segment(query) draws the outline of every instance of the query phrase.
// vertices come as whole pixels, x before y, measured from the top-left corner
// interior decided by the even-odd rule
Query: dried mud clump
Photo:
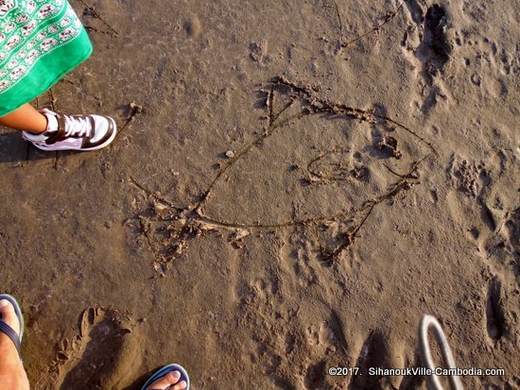
[[[398,142],[395,138],[391,136],[385,135],[379,140],[375,143],[375,148],[387,158],[393,157],[394,158],[399,159],[402,157],[402,153],[397,149]]]

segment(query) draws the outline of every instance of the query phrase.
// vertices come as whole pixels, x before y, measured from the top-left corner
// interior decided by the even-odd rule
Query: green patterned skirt
[[[66,0],[0,0],[0,117],[31,101],[57,83],[63,76],[89,57],[92,51],[92,46],[88,36],[79,19],[70,5]]]

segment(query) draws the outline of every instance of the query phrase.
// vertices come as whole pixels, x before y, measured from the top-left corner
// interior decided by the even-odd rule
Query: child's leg
[[[47,129],[47,118],[33,107],[29,104],[25,104],[16,110],[0,118],[0,124],[11,128],[37,134],[42,133]]]

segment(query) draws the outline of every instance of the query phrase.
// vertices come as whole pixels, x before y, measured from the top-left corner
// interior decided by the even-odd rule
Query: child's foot
[[[48,121],[47,129],[44,133],[38,134],[23,132],[23,138],[31,143],[36,147],[42,150],[49,151],[67,150],[88,151],[97,150],[108,146],[115,138],[117,131],[117,126],[115,122],[111,117],[98,115],[65,115],[57,113],[47,109],[43,109],[41,114],[45,115]]]

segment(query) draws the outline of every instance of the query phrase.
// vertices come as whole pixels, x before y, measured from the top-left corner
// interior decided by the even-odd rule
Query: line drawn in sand
[[[345,49],[349,48],[355,43],[363,39],[372,34],[378,34],[384,26],[391,22],[400,12],[405,4],[405,1],[400,2],[395,9],[386,13],[382,18],[381,22],[375,24],[374,26],[363,33],[350,40],[345,39],[341,39],[335,54],[340,54]],[[343,34],[343,24],[337,3],[334,1],[335,8],[337,15],[341,34]]]
[[[148,215],[140,214],[135,218],[126,222],[138,235],[142,235],[155,256],[155,268],[162,273],[168,267],[172,260],[182,255],[188,246],[190,241],[209,231],[231,232],[230,241],[239,241],[250,235],[252,231],[289,229],[296,227],[313,227],[337,223],[342,224],[341,229],[329,244],[321,243],[317,251],[319,260],[326,266],[332,266],[336,258],[352,246],[359,237],[363,227],[376,208],[386,202],[390,202],[398,195],[410,190],[419,183],[419,167],[428,157],[438,154],[432,144],[412,129],[386,115],[330,101],[319,96],[312,87],[294,83],[282,77],[275,77],[260,92],[264,93],[267,124],[259,136],[235,152],[223,164],[201,197],[199,201],[186,208],[180,207],[159,193],[150,190],[131,176],[129,183],[148,197],[152,202],[153,207],[149,211]],[[215,188],[238,162],[246,158],[248,154],[282,129],[286,129],[291,125],[316,116],[331,119],[360,122],[372,125],[383,124],[390,128],[372,147],[389,158],[401,159],[402,153],[397,149],[398,141],[396,137],[401,133],[412,138],[416,144],[420,144],[427,152],[412,161],[404,172],[399,172],[386,164],[383,165],[391,175],[396,178],[385,190],[365,201],[360,206],[347,208],[333,215],[318,215],[306,218],[272,222],[232,221],[216,218],[206,214],[203,209],[215,195]],[[310,161],[306,168],[310,184],[326,185],[364,178],[364,169],[347,169],[343,166],[331,173],[321,173],[317,166],[331,155],[345,153],[349,148],[338,148],[322,153]],[[293,108],[297,108],[295,114],[287,114]]]
[[[84,0],[78,0],[84,7],[83,15],[92,17],[92,18],[100,20],[103,25],[108,29],[106,30],[101,30],[93,26],[89,25],[85,25],[85,27],[88,31],[93,32],[104,34],[110,36],[114,38],[119,37],[119,33],[110,23],[106,21],[104,17],[98,13],[95,7],[90,5]]]

